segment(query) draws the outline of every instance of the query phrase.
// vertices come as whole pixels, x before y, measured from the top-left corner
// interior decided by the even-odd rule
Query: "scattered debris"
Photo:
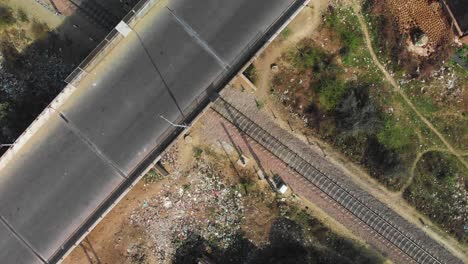
[[[208,240],[216,240],[220,247],[228,247],[233,240],[233,235],[239,230],[243,214],[243,207],[242,196],[235,188],[227,187],[220,177],[221,172],[217,171],[212,164],[199,160],[189,172],[172,173],[170,177],[178,177],[179,181],[187,180],[177,191],[170,191],[170,185],[163,188],[160,193],[155,193],[152,198],[144,202],[148,205],[137,209],[130,215],[130,223],[144,228],[147,232],[154,245],[150,250],[162,263],[171,259],[177,246],[184,241],[194,232]]]
[[[160,162],[163,166],[166,165],[170,166],[171,167],[175,170],[178,170],[179,165],[177,162],[177,157],[179,153],[179,149],[178,149],[177,145],[174,146],[170,148],[171,149],[166,150],[160,160]]]

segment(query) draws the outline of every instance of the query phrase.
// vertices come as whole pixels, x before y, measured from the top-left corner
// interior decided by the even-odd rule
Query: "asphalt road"
[[[163,8],[152,8],[134,27],[132,33],[125,38],[81,80],[74,91],[60,107],[51,106],[42,118],[43,124],[30,138],[20,138],[20,143],[12,152],[12,159],[3,162],[0,171],[0,263],[49,263],[58,261],[100,216],[135,179],[145,166],[154,158],[165,139],[171,139],[165,132],[171,127],[160,115],[174,122],[188,118],[192,113],[194,100],[208,91],[219,90],[281,22],[276,21],[288,16],[303,1],[293,0],[243,0],[229,1],[209,0],[172,0]]]

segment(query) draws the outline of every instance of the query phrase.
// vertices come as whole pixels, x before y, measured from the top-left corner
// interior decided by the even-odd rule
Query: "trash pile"
[[[434,81],[433,86],[435,91],[439,93],[435,95],[436,97],[436,101],[441,101],[449,103],[461,103],[463,99],[463,93],[464,85],[463,81],[455,71],[453,66],[443,66],[438,70],[432,73],[431,77]]]
[[[215,242],[221,248],[227,248],[233,241],[234,236],[240,228],[244,210],[241,193],[232,187],[226,186],[220,177],[220,173],[212,165],[199,160],[189,172],[174,172],[169,176],[180,184],[175,191],[171,189],[171,183],[165,184],[161,191],[153,196],[150,200],[144,201],[141,208],[135,210],[130,217],[130,223],[145,229],[154,246],[150,249],[159,262],[170,261],[178,246],[188,239],[192,234],[196,234],[209,241]]]
[[[163,166],[164,164],[165,168],[167,165],[171,167],[173,169],[177,171],[179,167],[178,161],[179,151],[177,144],[176,144],[172,146],[162,154],[164,155],[162,156],[160,161]]]

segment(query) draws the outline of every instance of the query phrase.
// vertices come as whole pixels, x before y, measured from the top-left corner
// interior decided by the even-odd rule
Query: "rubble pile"
[[[220,177],[220,173],[210,164],[199,160],[196,165],[188,172],[175,172],[169,176],[182,183],[175,191],[171,189],[171,183],[166,184],[160,193],[156,193],[152,198],[144,202],[141,208],[134,211],[130,217],[130,223],[145,229],[153,244],[151,251],[160,262],[170,261],[178,246],[189,238],[192,234],[196,234],[214,243],[221,248],[227,248],[233,241],[233,236],[239,231],[243,215],[242,195],[235,189],[225,185]]]
[[[437,101],[461,103],[463,99],[463,91],[465,87],[464,80],[460,79],[458,73],[457,75],[452,66],[443,66],[438,70],[432,73],[431,77],[434,81],[433,87],[438,88],[433,90],[437,91],[440,94],[436,95]]]

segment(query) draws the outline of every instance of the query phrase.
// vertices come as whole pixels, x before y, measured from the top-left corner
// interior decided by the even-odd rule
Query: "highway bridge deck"
[[[61,96],[61,103],[52,103],[28,132],[17,141],[0,162],[0,263],[54,263],[60,260],[80,238],[137,178],[162,149],[165,141],[171,139],[171,126],[164,118],[174,122],[186,121],[197,107],[207,98],[210,92],[218,90],[230,79],[261,45],[301,4],[301,0],[242,0],[230,1],[208,0],[170,0],[161,5],[153,5],[139,21],[132,24],[133,29],[128,36],[120,38],[106,55],[80,76],[80,81],[73,82],[68,96]]]

